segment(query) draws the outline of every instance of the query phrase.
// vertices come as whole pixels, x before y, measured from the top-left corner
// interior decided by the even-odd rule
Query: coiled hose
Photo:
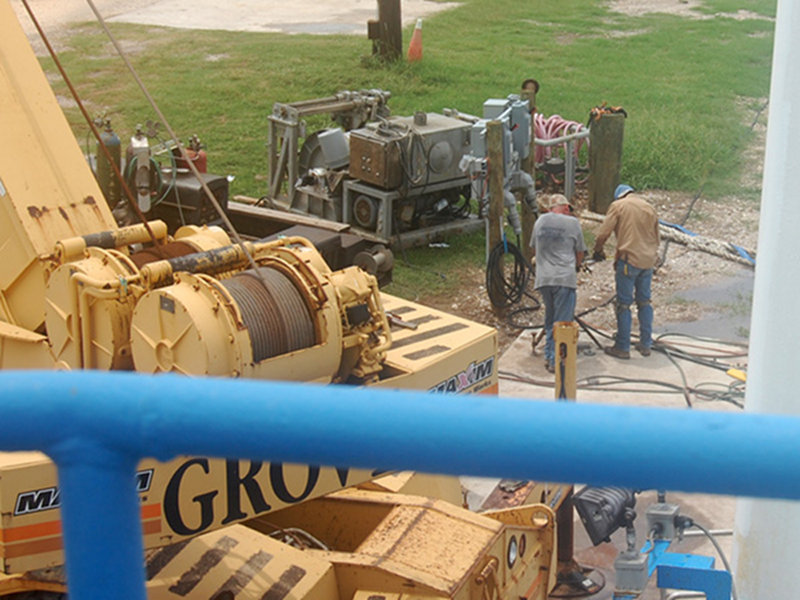
[[[536,301],[536,308],[540,307],[538,300],[527,292],[527,287],[531,274],[534,274],[534,267],[524,256],[517,245],[508,242],[504,235],[503,240],[496,245],[491,251],[487,262],[486,277],[486,287],[492,305],[497,308],[504,309],[517,304],[526,296]],[[506,270],[505,255],[511,255],[513,262],[510,268]],[[508,271],[510,277],[505,276]],[[516,242],[519,243],[519,236]]]

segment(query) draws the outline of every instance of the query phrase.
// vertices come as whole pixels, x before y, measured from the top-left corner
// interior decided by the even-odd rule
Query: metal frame
[[[590,135],[590,129],[585,129],[578,132],[549,140],[543,140],[535,138],[535,145],[544,147],[555,146],[562,144],[566,144],[565,157],[565,167],[564,194],[568,199],[572,198],[575,192],[576,157],[574,151],[575,141],[579,139],[588,138]]]
[[[670,542],[665,540],[657,540],[650,555],[649,568],[649,576],[657,573],[657,586],[662,589],[671,589],[704,592],[707,600],[730,600],[732,587],[732,576],[728,571],[715,569],[714,565],[715,561],[713,557],[699,555],[667,552]],[[642,551],[647,552],[650,546],[648,541]]]
[[[390,241],[394,233],[392,218],[393,201],[402,198],[415,198],[427,193],[441,191],[469,185],[469,178],[465,177],[460,179],[446,181],[412,188],[402,193],[397,190],[384,190],[362,182],[358,180],[348,180],[343,183],[342,214],[343,222],[356,225],[353,221],[352,207],[356,194],[363,194],[375,199],[379,202],[376,229],[376,234],[385,240]]]
[[[656,540],[651,551],[649,541],[642,549],[642,553],[649,553],[648,562],[648,578],[657,573],[657,587],[663,590],[669,589],[693,592],[701,592],[695,597],[704,597],[708,600],[730,600],[732,588],[732,577],[729,571],[714,569],[714,557],[700,555],[666,552],[671,542],[666,540]],[[612,600],[635,600],[641,596],[637,593],[615,592]]]
[[[272,114],[268,116],[269,124],[268,158],[270,178],[268,196],[274,200],[279,199],[284,181],[288,182],[287,199],[289,206],[293,206],[296,193],[294,185],[299,175],[299,139],[306,136],[304,117],[326,113],[330,113],[333,120],[342,122],[345,131],[375,118],[391,97],[391,92],[380,90],[365,90],[360,92],[343,91],[333,96],[288,103],[275,103]]]
[[[270,114],[268,118],[270,123],[269,132],[269,171],[270,175],[269,198],[278,198],[284,181],[288,179],[289,183],[287,193],[287,198],[290,205],[293,201],[295,192],[294,185],[298,172],[298,160],[300,129],[304,125],[299,122],[285,120]],[[276,151],[280,144],[280,152]]]

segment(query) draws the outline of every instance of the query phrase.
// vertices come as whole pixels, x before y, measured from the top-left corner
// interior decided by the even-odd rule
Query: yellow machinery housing
[[[496,393],[496,335],[493,329],[379,292],[375,278],[353,266],[333,272],[310,243],[300,237],[232,246],[226,232],[214,227],[186,227],[170,235],[159,221],[118,228],[7,0],[0,2],[0,237],[0,368],[110,369],[353,384],[459,393]],[[372,481],[379,473],[354,469],[183,457],[164,463],[143,460],[137,473],[151,598],[315,598],[345,600],[480,599],[544,598],[554,582],[553,514],[543,505],[482,516],[458,507],[458,495],[449,502],[385,492],[403,490],[402,485]],[[54,465],[40,453],[0,453],[0,595],[64,593],[59,491]],[[367,482],[371,490],[338,491]]]
[[[483,600],[489,598],[544,600],[555,579],[554,516],[550,509],[542,505],[479,515],[441,500],[363,490],[344,490],[247,523],[248,527],[238,526],[196,537],[180,550],[182,561],[169,559],[168,548],[148,553],[148,591],[151,599],[175,599],[177,594],[191,587],[192,597],[222,599],[230,592],[237,598],[263,598],[263,586],[252,578],[254,564],[270,574],[268,593],[284,592],[290,598],[373,600]],[[219,573],[200,567],[212,551],[219,554]],[[189,572],[202,573],[191,580]],[[232,571],[241,577],[225,577]]]

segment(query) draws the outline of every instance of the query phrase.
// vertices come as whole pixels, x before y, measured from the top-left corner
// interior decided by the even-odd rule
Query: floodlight
[[[576,509],[593,544],[598,545],[602,542],[609,542],[612,534],[618,529],[626,525],[626,512],[631,511],[635,505],[634,491],[628,489],[616,487],[593,487],[587,486],[574,495],[573,501]]]

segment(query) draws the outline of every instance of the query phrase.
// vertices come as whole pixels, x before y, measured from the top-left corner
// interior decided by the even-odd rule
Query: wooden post
[[[592,120],[590,129],[589,172],[589,207],[591,211],[602,214],[606,213],[609,206],[613,199],[613,191],[620,182],[620,174],[622,157],[624,125],[625,115],[616,113],[602,114],[599,120]]]
[[[373,40],[373,55],[379,55],[383,60],[394,61],[401,57],[402,51],[402,31],[401,8],[400,0],[378,0],[378,20],[368,20],[368,38]]]
[[[487,255],[496,245],[502,241],[504,206],[503,196],[504,192],[503,130],[503,124],[497,120],[492,120],[487,125],[487,136],[489,188],[489,213],[487,243]]]
[[[535,131],[534,114],[536,90],[523,88],[521,92],[521,100],[528,100],[531,113],[531,125],[529,155],[522,162],[522,169],[529,174],[535,183]],[[523,201],[521,213],[522,221],[522,246],[521,250],[523,254],[528,260],[532,259],[535,249],[531,247],[530,243],[536,218],[536,213],[534,207],[530,207],[527,203]]]

